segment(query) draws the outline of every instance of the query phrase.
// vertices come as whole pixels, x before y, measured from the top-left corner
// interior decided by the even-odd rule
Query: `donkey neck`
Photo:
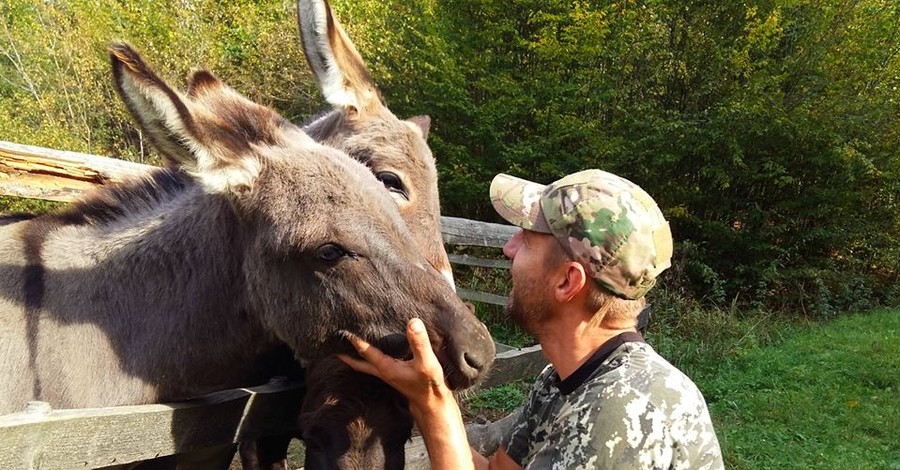
[[[47,322],[64,334],[76,334],[84,329],[67,327],[87,324],[104,335],[106,340],[86,347],[108,348],[118,359],[123,372],[152,386],[158,394],[150,400],[178,399],[226,387],[241,385],[250,374],[256,351],[271,343],[258,324],[244,309],[242,230],[229,202],[220,196],[206,194],[197,186],[189,185],[170,198],[164,198],[157,204],[94,224],[61,224],[45,232],[45,239],[37,245],[36,257],[43,269],[41,302],[36,306],[42,323]]]

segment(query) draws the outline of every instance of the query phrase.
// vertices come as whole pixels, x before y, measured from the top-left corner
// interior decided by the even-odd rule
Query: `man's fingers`
[[[372,345],[365,340],[354,334],[345,330],[340,332],[354,347],[362,359],[352,357],[342,354],[338,354],[339,358],[355,370],[361,372],[381,378],[383,378],[382,371],[390,367],[392,362],[397,361],[392,357],[383,353],[380,349]]]
[[[344,330],[340,332],[354,347],[363,358],[370,362],[374,362],[382,360],[386,355],[381,352],[378,348],[374,347],[369,343],[363,339],[348,331]]]
[[[433,355],[429,338],[424,324],[420,318],[412,318],[407,325],[407,336],[413,356],[419,359]]]
[[[365,360],[351,357],[344,354],[338,354],[337,357],[346,364],[356,371],[379,377],[381,377],[376,367]]]

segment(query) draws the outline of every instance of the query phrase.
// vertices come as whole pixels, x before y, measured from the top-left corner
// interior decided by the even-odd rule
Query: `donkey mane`
[[[49,213],[37,218],[53,226],[73,225],[81,225],[100,226],[110,224],[131,214],[139,213],[158,206],[184,192],[186,188],[195,184],[189,176],[176,168],[161,168],[153,171],[145,176],[119,183],[96,188],[84,198],[59,211]]]
[[[337,130],[341,121],[342,113],[330,109],[324,110],[303,122],[301,126],[308,135],[315,141],[320,142],[334,134]]]

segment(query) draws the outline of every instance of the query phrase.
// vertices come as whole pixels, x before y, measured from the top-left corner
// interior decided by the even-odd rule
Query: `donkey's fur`
[[[448,258],[441,238],[437,175],[434,158],[425,142],[431,119],[424,115],[401,121],[387,108],[363,61],[325,0],[298,0],[298,23],[307,60],[324,96],[334,109],[311,120],[303,129],[315,140],[344,151],[367,165],[382,182],[394,198],[419,250],[434,267],[444,272],[452,285],[453,279]],[[307,467],[340,469],[373,468],[403,468],[404,441],[388,437],[409,434],[412,424],[405,409],[400,409],[394,404],[406,401],[400,394],[376,379],[362,376],[339,363],[325,381],[318,373],[306,378],[308,393],[303,405],[306,412],[301,418],[302,431],[298,433],[307,443],[306,457]],[[241,445],[241,458],[246,470],[280,470],[286,467],[284,459],[289,438],[279,436]],[[320,413],[312,412],[326,394],[332,402]],[[366,410],[352,405],[365,402]],[[320,435],[310,430],[328,430]],[[377,395],[368,396],[371,386]],[[342,417],[336,422],[330,422],[335,416]],[[352,421],[354,426],[341,426]]]
[[[93,198],[58,213],[0,226],[0,309],[0,413],[18,410],[27,400],[41,399],[58,408],[118,405],[174,400],[264,380],[256,359],[285,344],[301,359],[349,350],[338,332],[348,330],[386,347],[403,329],[413,315],[424,319],[449,376],[462,384],[476,380],[493,357],[493,344],[483,325],[475,320],[440,275],[406,242],[410,236],[394,204],[367,168],[338,151],[315,144],[307,135],[271,110],[246,100],[206,71],[193,74],[186,96],[175,91],[158,78],[129,45],[116,45],[110,52],[118,92],[157,148],[186,171],[161,170],[151,178],[100,191]]]
[[[322,470],[339,469],[350,470],[403,469],[405,464],[405,445],[410,439],[413,426],[413,420],[404,397],[378,378],[354,371],[335,357],[318,361],[307,370],[307,384],[316,386],[308,389],[301,411],[299,425],[306,450],[304,470]]]
[[[405,444],[409,441],[413,426],[406,399],[387,384],[372,376],[354,371],[338,359],[332,357],[313,362],[306,370],[307,391],[303,401],[296,437],[303,439],[305,446],[305,460],[303,468],[307,470],[325,470],[342,469],[346,470],[403,469],[405,464]],[[285,462],[286,451],[292,436],[278,436],[241,444],[241,462],[245,470],[284,470],[288,468]]]
[[[341,150],[368,166],[394,197],[420,251],[430,263],[453,283],[451,266],[442,241],[437,176],[434,157],[426,142],[431,122],[429,116],[416,116],[406,120],[399,119],[387,107],[363,60],[325,0],[298,0],[298,23],[306,58],[325,98],[334,109],[315,118],[304,126],[304,130],[316,141]]]

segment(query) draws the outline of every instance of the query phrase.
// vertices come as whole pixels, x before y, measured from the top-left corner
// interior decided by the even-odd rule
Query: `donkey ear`
[[[428,135],[430,127],[431,121],[430,117],[427,115],[421,115],[417,116],[412,116],[406,120],[414,124],[418,127],[422,134],[423,140],[427,140]]]
[[[180,96],[160,79],[128,43],[115,43],[109,49],[110,57],[116,90],[132,116],[136,119],[144,132],[157,149],[168,159],[179,165],[189,165],[194,160],[189,141],[180,139],[173,139],[172,135],[179,135],[190,131],[194,126],[192,117]]]
[[[159,151],[194,175],[211,192],[241,191],[251,186],[259,171],[259,162],[251,159],[235,159],[225,154],[218,148],[207,145],[202,138],[201,123],[192,111],[190,102],[160,79],[131,46],[124,43],[118,43],[111,46],[109,50],[116,89],[130,112]],[[222,87],[221,83],[209,72],[197,72],[191,80],[191,94],[196,94]]]
[[[195,99],[206,93],[221,92],[225,85],[214,75],[210,72],[205,70],[193,70],[188,80],[188,85],[187,94],[190,99]]]
[[[359,112],[375,104],[383,105],[379,91],[360,55],[335,16],[327,0],[298,0],[298,23],[305,55],[326,100],[333,106],[347,109],[351,113]]]

